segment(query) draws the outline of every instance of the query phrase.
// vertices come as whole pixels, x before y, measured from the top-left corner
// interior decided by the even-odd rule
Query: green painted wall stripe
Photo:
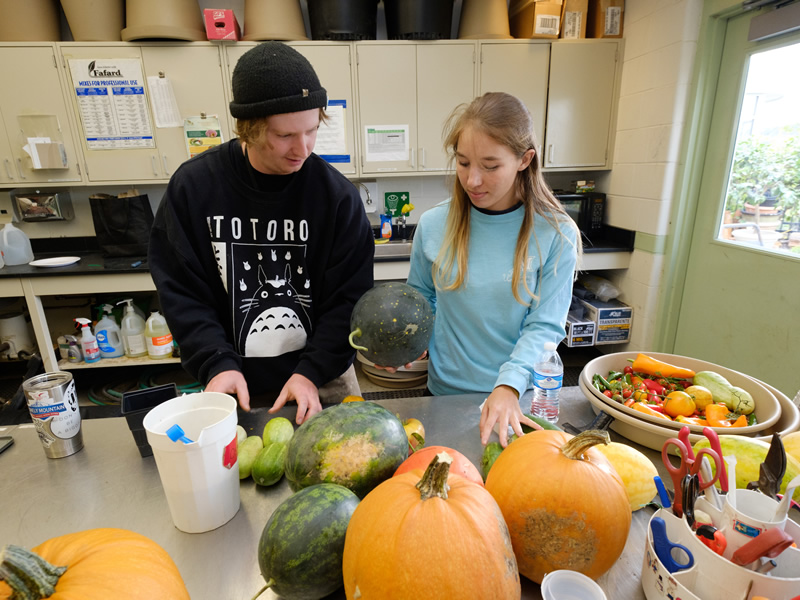
[[[653,254],[661,255],[665,253],[668,237],[666,236],[655,235],[642,232],[636,232],[635,237],[634,248],[637,250],[641,250]]]

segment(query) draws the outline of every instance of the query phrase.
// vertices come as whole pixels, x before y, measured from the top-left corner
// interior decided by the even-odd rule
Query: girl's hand
[[[374,366],[376,369],[385,370],[390,373],[396,373],[400,367],[381,366],[376,364]],[[427,350],[426,350],[415,360],[424,360],[427,356]],[[412,369],[412,364],[411,362],[404,365],[405,369]]]
[[[508,443],[508,426],[510,425],[517,436],[523,436],[522,423],[536,429],[542,428],[523,414],[520,408],[516,390],[508,386],[500,385],[494,389],[485,402],[481,413],[480,426],[481,444],[486,445],[494,427],[497,423],[500,443],[505,448]]]

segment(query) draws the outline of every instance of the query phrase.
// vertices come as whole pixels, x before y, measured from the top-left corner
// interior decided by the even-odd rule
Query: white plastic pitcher
[[[202,392],[181,396],[164,402],[152,409],[143,420],[148,442],[152,448],[173,521],[179,530],[189,533],[200,533],[216,529],[230,520],[238,511],[240,504],[237,452],[237,401],[229,395],[216,392]],[[177,423],[193,443],[172,442],[166,434],[166,430]]]
[[[11,223],[7,223],[4,228],[0,231],[0,249],[4,254],[4,258],[5,264],[11,266],[27,264],[33,260],[34,256],[30,240],[27,235],[21,230],[15,227]]]
[[[576,571],[566,570],[556,570],[545,575],[541,585],[541,592],[543,600],[606,600],[606,596],[601,587],[589,577]]]

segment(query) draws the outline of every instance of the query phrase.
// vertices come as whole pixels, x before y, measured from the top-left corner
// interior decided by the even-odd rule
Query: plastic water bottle
[[[563,364],[556,350],[557,346],[555,342],[546,342],[542,353],[537,360],[534,366],[534,392],[531,411],[534,416],[545,419],[552,423],[557,423],[559,414],[559,397],[563,380]]]

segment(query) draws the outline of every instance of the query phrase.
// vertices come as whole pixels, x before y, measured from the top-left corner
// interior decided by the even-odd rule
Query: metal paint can
[[[56,372],[39,375],[23,382],[23,389],[31,417],[48,458],[60,458],[74,454],[83,448],[81,421],[75,383],[71,374],[67,372]]]

